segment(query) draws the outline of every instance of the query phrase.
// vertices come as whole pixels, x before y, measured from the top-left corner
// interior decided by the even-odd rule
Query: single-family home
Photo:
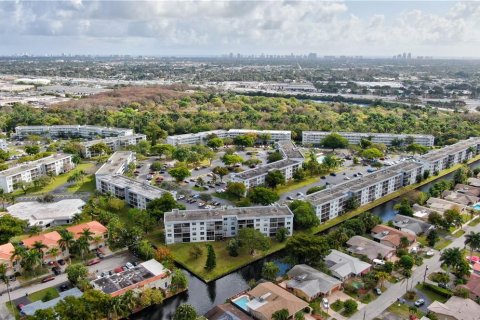
[[[415,243],[416,239],[416,235],[412,232],[407,232],[396,229],[388,226],[382,225],[378,225],[373,228],[371,232],[374,240],[387,246],[394,248],[398,248],[401,243],[401,239],[404,237],[408,239],[409,244]]]
[[[22,240],[23,245],[28,249],[34,248],[36,242],[41,243],[47,247],[42,249],[44,255],[43,259],[45,263],[56,261],[60,259],[64,259],[68,257],[69,253],[67,249],[64,252],[61,248],[58,242],[61,238],[61,235],[57,231],[53,231],[48,233],[42,234],[25,239]],[[58,254],[54,255],[51,254],[51,250],[54,248],[58,249]]]
[[[341,252],[336,250],[331,250],[331,252],[325,259],[326,267],[331,271],[333,276],[339,280],[344,281],[351,277],[364,275],[370,271],[372,266],[371,264],[364,262],[357,258]]]
[[[454,191],[461,193],[466,194],[473,196],[480,197],[480,183],[480,179],[472,178],[469,179],[473,184],[455,184]],[[476,185],[475,180],[477,180],[479,181],[479,185]],[[470,180],[473,179],[475,179],[474,180]],[[467,183],[468,183],[468,179],[467,181]]]
[[[0,265],[5,263],[6,267],[6,274],[7,276],[11,276],[13,275],[21,269],[20,265],[18,261],[13,261],[11,260],[12,254],[14,250],[14,246],[10,243],[5,243],[7,244],[0,245]]]
[[[470,298],[476,300],[480,297],[480,275],[476,274],[475,272],[471,273],[468,282],[463,286],[468,290],[470,294]]]
[[[248,313],[257,320],[268,320],[272,319],[272,315],[277,311],[284,309],[288,310],[289,317],[293,317],[298,312],[303,310],[308,307],[308,303],[297,297],[293,294],[271,282],[265,282],[259,284],[254,288],[246,293],[248,297],[242,296],[241,299],[247,299],[245,306],[242,305]],[[237,305],[235,298],[232,302]]]
[[[467,194],[454,191],[446,190],[442,193],[442,198],[445,200],[457,203],[463,205],[468,206],[472,206],[472,205],[477,203],[480,199],[479,197]]]
[[[322,296],[328,296],[333,292],[341,289],[342,285],[342,282],[336,279],[305,264],[301,264],[299,265],[295,265],[287,274],[290,280],[286,281],[286,287],[290,290],[297,296],[307,301],[311,301],[316,298]]]
[[[432,213],[435,213],[442,214],[442,212],[423,206],[422,206],[418,204],[414,204],[412,207],[414,217],[423,220],[421,221],[426,221],[428,220],[428,216]]]
[[[390,247],[383,244],[361,236],[355,235],[349,239],[346,243],[348,247],[347,251],[353,254],[362,255],[367,256],[369,260],[373,261],[375,259],[382,259],[387,260],[391,258],[395,253],[395,248]]]
[[[467,183],[471,186],[474,187],[478,187],[476,188],[480,187],[480,176],[476,178],[472,177],[467,179]]]
[[[433,225],[416,218],[403,215],[397,214],[392,221],[395,228],[402,231],[415,233],[415,235],[428,234],[434,227]]]
[[[443,303],[436,301],[429,305],[427,309],[431,312],[435,314],[439,320],[478,320],[480,313],[480,305],[470,299],[464,299],[456,296],[452,296],[447,302]]]
[[[432,197],[428,199],[426,203],[428,206],[430,208],[440,212],[443,213],[448,210],[457,210],[461,213],[467,210],[467,206],[457,203],[442,199]]]
[[[86,230],[90,231],[91,233],[92,240],[89,241],[90,245],[89,249],[91,250],[102,247],[106,245],[106,241],[108,237],[108,232],[107,228],[97,221],[92,221],[88,222],[65,228],[74,235],[75,240],[78,240]]]
[[[236,307],[229,303],[218,305],[209,310],[204,316],[209,320],[252,320],[254,319]]]

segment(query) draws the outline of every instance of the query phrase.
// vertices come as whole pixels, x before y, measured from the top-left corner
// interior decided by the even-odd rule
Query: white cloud
[[[377,54],[394,53],[398,50],[414,48],[433,54],[438,46],[449,52],[448,46],[470,47],[480,53],[480,6],[478,2],[455,3],[443,14],[429,12],[427,7],[390,13],[377,12],[367,14],[358,8],[353,12],[348,2],[338,1],[164,1],[71,1],[0,2],[0,40],[11,44],[9,48],[14,48],[15,40],[20,51],[44,51],[53,49],[70,52],[65,37],[80,44],[86,44],[84,54],[96,48],[91,46],[108,40],[111,52],[150,53],[167,51],[171,52],[189,50],[191,54],[199,53],[246,52],[303,52],[314,51],[323,53]],[[24,41],[33,37],[43,37],[45,48]],[[375,8],[376,2],[364,2],[364,5]]]

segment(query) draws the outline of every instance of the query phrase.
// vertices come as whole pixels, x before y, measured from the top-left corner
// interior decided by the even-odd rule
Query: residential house
[[[325,259],[326,267],[331,271],[333,276],[339,280],[344,281],[352,277],[364,275],[370,271],[372,266],[371,264],[364,262],[357,258],[341,252],[336,250],[331,250],[331,252]]]
[[[422,206],[418,204],[414,204],[412,207],[414,217],[423,221],[427,221],[428,220],[428,216],[432,213],[435,213],[442,214],[442,212],[423,206]]]
[[[454,188],[454,191],[465,194],[477,197],[480,197],[480,185],[478,186],[473,185],[475,184],[456,184]],[[472,178],[468,179],[471,181]]]
[[[470,178],[468,178],[467,181],[468,185],[472,186],[473,187],[480,188],[480,177],[476,178],[472,177]]]
[[[479,202],[480,198],[479,197],[463,193],[447,190],[445,190],[442,194],[442,198],[445,200],[467,206],[471,206]]]
[[[277,311],[284,309],[288,310],[289,317],[293,317],[298,312],[303,310],[308,307],[308,303],[282,288],[271,282],[265,282],[259,284],[247,293],[249,301],[246,304],[246,311],[256,319],[261,320],[268,320],[272,319],[272,315]],[[232,303],[236,303],[234,299]]]
[[[428,311],[433,313],[437,316],[438,320],[478,320],[480,316],[480,305],[470,299],[464,299],[456,296],[452,296],[447,302],[443,303],[435,301],[427,307]]]
[[[435,227],[428,223],[416,218],[397,214],[392,221],[395,228],[402,231],[414,233],[415,235],[419,235],[426,234]]]
[[[4,263],[7,267],[6,274],[8,276],[13,276],[15,273],[20,271],[21,267],[18,261],[13,261],[11,260],[12,254],[14,251],[14,246],[10,243],[5,243],[7,244],[0,245],[0,265]]]
[[[297,296],[307,301],[311,301],[320,296],[328,296],[333,292],[341,289],[342,285],[342,282],[336,279],[305,264],[299,264],[301,265],[296,265],[290,270],[287,273],[290,280],[286,281],[286,287],[290,290]]]
[[[480,275],[473,272],[474,273],[471,273],[468,281],[466,285],[462,286],[469,290],[470,295],[470,298],[475,301],[477,301],[480,297]]]
[[[224,304],[218,305],[214,307],[203,316],[209,320],[252,320],[254,319],[233,305],[229,303]]]
[[[361,236],[355,235],[349,239],[346,243],[348,247],[347,251],[353,254],[366,256],[371,262],[375,259],[380,259],[387,260],[391,258],[395,253],[395,249],[391,247],[375,241],[369,239]]]
[[[60,247],[58,242],[61,238],[61,235],[57,231],[53,231],[48,233],[42,234],[25,239],[22,240],[22,244],[28,249],[32,249],[35,243],[39,242],[46,246],[46,248],[42,249],[44,255],[43,259],[44,263],[53,262],[58,260],[67,258],[70,255],[67,248],[64,252]],[[58,255],[54,256],[49,253],[52,248],[58,248]]]
[[[442,199],[432,197],[428,199],[426,203],[430,208],[440,212],[443,214],[445,211],[450,210],[457,210],[461,213],[465,212],[467,210],[467,206],[457,203]]]
[[[91,221],[84,223],[80,224],[66,228],[70,232],[74,235],[75,240],[81,237],[82,233],[86,230],[88,230],[92,233],[91,235],[93,240],[89,241],[90,246],[89,247],[90,250],[96,249],[105,246],[108,236],[108,232],[107,228],[97,221]]]
[[[410,245],[416,241],[416,235],[412,232],[407,232],[399,230],[388,226],[382,225],[378,225],[373,228],[371,232],[374,240],[387,246],[394,248],[398,248],[401,244],[401,240],[403,237],[407,238]]]

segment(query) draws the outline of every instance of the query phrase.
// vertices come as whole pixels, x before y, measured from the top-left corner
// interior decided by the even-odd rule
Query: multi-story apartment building
[[[349,144],[355,145],[359,144],[362,139],[366,139],[370,140],[374,143],[380,143],[384,144],[388,146],[392,144],[392,141],[397,140],[401,140],[405,141],[412,138],[412,142],[423,146],[432,147],[434,144],[434,136],[430,135],[410,134],[401,134],[379,133],[344,132],[336,132],[348,140]],[[324,138],[333,132],[313,131],[302,131],[302,145],[319,145]]]
[[[234,173],[230,176],[232,182],[241,182],[248,188],[246,189],[265,184],[265,178],[270,171],[280,170],[284,176],[287,181],[292,179],[294,172],[300,168],[303,162],[302,160],[284,159],[278,161],[270,163],[248,170],[238,173]]]
[[[82,154],[84,158],[89,158],[100,155],[93,150],[92,151],[92,147],[100,143],[103,143],[109,147],[113,151],[115,151],[127,148],[127,147],[137,145],[141,141],[146,141],[146,135],[142,134],[135,134],[131,135],[123,136],[104,138],[106,139],[101,139],[93,140],[81,143],[82,150]]]
[[[170,244],[182,242],[194,242],[213,241],[236,236],[241,228],[253,228],[270,237],[275,236],[279,228],[284,227],[289,231],[290,236],[293,232],[293,214],[287,206],[276,206],[252,207],[226,207],[213,209],[181,210],[176,209],[170,212],[165,213],[164,217],[166,244]]]
[[[71,155],[60,153],[19,165],[0,172],[0,189],[2,189],[6,192],[11,192],[16,188],[16,184],[23,182],[29,183],[44,175],[58,175],[66,172],[72,169],[74,166]]]
[[[454,165],[470,159],[479,153],[480,153],[480,139],[478,137],[460,141],[452,145],[447,146],[441,149],[433,150],[418,158],[419,160],[425,164],[425,168],[432,174],[448,168]]]
[[[54,125],[52,126],[18,126],[15,128],[16,136],[21,137],[26,137],[30,135],[37,135],[60,138],[65,137],[78,137],[82,138],[107,137],[112,137],[133,135],[133,130],[125,128],[117,128],[83,125]]]
[[[140,182],[121,175],[103,175],[97,178],[97,190],[105,194],[110,194],[120,199],[124,200],[132,207],[142,209],[146,209],[148,203],[153,200],[160,197],[166,192],[171,193],[174,198],[176,198],[176,191],[168,191],[151,185],[146,182]]]
[[[95,173],[96,185],[96,189],[100,191],[101,190],[100,179],[101,177],[115,175],[121,175],[126,172],[130,163],[135,163],[136,158],[135,157],[135,153],[130,151],[117,151],[111,155],[107,162],[100,167]]]
[[[282,141],[287,140],[291,140],[291,131],[269,130],[240,129],[231,129],[229,130],[216,130],[193,133],[171,136],[167,136],[167,143],[173,145],[198,144],[203,144],[207,142],[208,138],[214,135],[220,138],[234,138],[241,135],[252,134],[256,134],[260,139],[262,134],[267,134],[269,138],[267,141],[270,142]]]

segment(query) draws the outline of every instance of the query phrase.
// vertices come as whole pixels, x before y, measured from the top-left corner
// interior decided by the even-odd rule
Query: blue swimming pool
[[[248,297],[249,296],[244,295],[232,301],[234,304],[238,306],[242,309],[246,311],[248,311],[247,303],[250,301]]]
[[[471,207],[473,207],[473,209],[478,210],[480,211],[480,203],[477,203]]]

